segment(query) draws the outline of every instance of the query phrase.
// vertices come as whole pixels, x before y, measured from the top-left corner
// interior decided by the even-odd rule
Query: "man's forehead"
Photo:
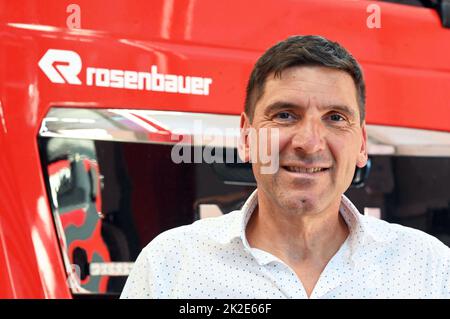
[[[358,108],[356,87],[352,78],[349,74],[343,71],[330,68],[314,66],[302,66],[300,67],[294,67],[283,70],[279,76],[273,73],[269,75],[265,83],[264,92],[259,101],[266,106],[279,100],[288,101],[306,106],[307,104],[314,103],[325,105],[335,104],[340,105],[348,105],[351,107]]]
[[[298,67],[291,67],[284,70],[278,74],[273,73],[269,74],[266,80],[266,86],[285,86],[298,84],[298,89],[307,88],[318,88],[322,87],[328,89],[333,88],[353,86],[354,90],[356,89],[353,79],[347,72],[341,70],[319,66],[300,66]]]

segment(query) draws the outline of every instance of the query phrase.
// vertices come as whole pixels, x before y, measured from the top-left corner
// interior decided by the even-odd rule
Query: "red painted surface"
[[[365,70],[368,91],[367,100],[367,123],[450,131],[449,111],[450,89],[450,30],[442,28],[437,12],[433,10],[371,1],[304,0],[300,1],[218,1],[125,1],[119,2],[82,0],[76,1],[81,9],[81,30],[69,30],[66,26],[66,7],[74,1],[0,1],[0,47],[0,198],[0,297],[43,298],[70,298],[71,294],[65,282],[65,273],[46,193],[37,144],[37,136],[42,119],[52,106],[153,109],[232,114],[239,114],[243,107],[246,82],[254,62],[263,51],[274,43],[292,34],[319,34],[340,42],[354,54]],[[149,72],[151,65],[157,65],[159,72],[213,78],[209,96],[167,93],[51,83],[38,67],[38,62],[48,49],[72,50],[80,55],[83,65],[80,77],[84,79],[85,66]],[[377,3],[381,9],[382,29],[367,29],[367,5]]]
[[[86,217],[86,211],[83,209],[79,209],[68,213],[64,214],[60,216],[62,227],[65,229],[70,226],[80,227],[85,223]]]
[[[67,246],[68,255],[72,257],[74,250],[78,247],[82,247],[87,253],[88,259],[92,260],[94,253],[103,257],[103,262],[111,262],[109,252],[102,239],[101,234],[101,223],[97,223],[92,235],[89,239],[85,240],[75,240]],[[102,293],[107,292],[107,282],[108,278],[104,275],[100,280],[98,292]],[[83,285],[87,284],[92,277],[88,276],[79,282]]]
[[[83,207],[70,211],[66,211],[58,215],[63,230],[67,230],[70,226],[79,229],[88,229],[93,226],[91,223],[95,223],[94,229],[88,238],[81,240],[80,239],[72,240],[66,237],[65,240],[60,239],[60,246],[66,251],[71,263],[75,263],[73,259],[73,252],[77,247],[83,249],[88,256],[88,260],[92,260],[94,254],[104,262],[110,262],[111,260],[109,252],[101,233],[102,219],[93,220],[87,221],[89,214],[102,211],[102,205],[101,192],[98,192],[95,201],[84,203]],[[59,160],[50,164],[47,169],[49,176],[56,175],[62,170],[69,169],[71,164],[69,160]],[[93,168],[97,174],[96,176],[100,176],[99,168],[96,161],[86,158],[82,161],[86,175]],[[102,277],[98,285],[98,292],[103,293],[107,292],[107,287],[108,277]],[[83,285],[88,284],[92,277],[88,276],[79,282]],[[100,179],[96,180],[98,190],[101,190]],[[89,209],[89,205],[95,205],[95,210]]]

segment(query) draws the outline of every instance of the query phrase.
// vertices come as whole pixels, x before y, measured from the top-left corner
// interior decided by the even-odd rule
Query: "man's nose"
[[[303,119],[304,120],[294,127],[293,126],[292,138],[291,142],[294,149],[301,151],[305,153],[310,154],[315,153],[324,149],[324,129],[319,121]]]

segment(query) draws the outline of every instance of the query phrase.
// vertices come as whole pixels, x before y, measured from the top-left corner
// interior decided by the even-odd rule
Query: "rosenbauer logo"
[[[41,59],[38,64],[41,69],[47,76],[51,82],[56,83],[67,83],[75,85],[81,85],[82,83],[78,77],[82,67],[81,57],[76,52],[61,50],[49,49],[46,53]]]
[[[86,67],[84,82],[78,77],[82,70],[82,61],[80,57],[76,52],[65,50],[49,49],[40,60],[37,64],[52,83],[67,83],[73,85],[82,85],[83,83],[89,86],[119,88],[135,90],[140,90],[199,95],[209,95],[212,78],[158,73],[157,65],[151,65],[149,72],[91,67]]]

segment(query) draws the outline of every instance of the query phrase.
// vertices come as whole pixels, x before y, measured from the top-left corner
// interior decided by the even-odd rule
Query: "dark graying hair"
[[[246,91],[245,112],[252,123],[256,104],[263,94],[266,80],[269,75],[274,74],[275,77],[280,77],[283,70],[296,66],[321,66],[341,70],[347,73],[352,77],[356,87],[358,104],[359,106],[360,120],[361,124],[365,118],[365,85],[362,71],[360,66],[353,56],[337,42],[333,42],[321,36],[309,35],[304,36],[292,36],[278,43],[266,51],[257,61],[250,76]]]

